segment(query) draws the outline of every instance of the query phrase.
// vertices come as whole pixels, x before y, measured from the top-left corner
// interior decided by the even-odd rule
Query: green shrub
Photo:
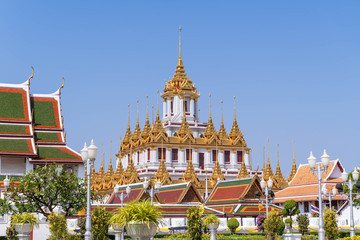
[[[68,240],[83,240],[83,237],[79,235],[70,235],[68,234],[65,239]]]
[[[285,223],[289,225],[292,223],[292,219],[291,218],[287,218],[286,220],[285,218]]]
[[[281,218],[279,222],[277,234],[280,236],[282,236],[284,232],[285,226],[285,224],[283,220],[282,222]]]
[[[66,219],[64,215],[60,213],[61,214],[56,214],[55,212],[51,212],[48,218],[49,226],[49,230],[51,234],[48,240],[62,240],[66,239],[67,235],[67,226]]]
[[[299,228],[301,234],[303,235],[308,233],[309,219],[307,215],[308,214],[301,214],[297,216],[297,220]]]
[[[14,226],[11,223],[10,225],[6,230],[6,236],[7,236],[6,238],[4,237],[5,240],[7,239],[10,240],[18,240],[17,236],[16,238],[17,233]],[[1,236],[0,239],[1,240]]]
[[[92,211],[91,218],[93,239],[100,240],[106,240],[110,239],[107,236],[109,226],[108,222],[111,217],[111,213],[107,212],[104,208],[100,207],[96,207],[94,211]]]
[[[264,222],[264,230],[267,235],[268,239],[275,239],[276,236],[278,232],[280,218],[278,213],[273,211],[270,211],[268,215]]]
[[[334,240],[338,238],[339,236],[339,230],[336,221],[336,215],[335,211],[325,208],[324,217],[324,225],[325,235],[328,240]]]
[[[35,215],[30,213],[25,212],[20,214],[15,214],[11,216],[11,223],[14,224],[26,224],[28,223],[32,226],[30,227],[38,226],[39,222],[36,216]]]
[[[228,220],[227,225],[230,230],[232,234],[235,234],[236,230],[239,226],[239,221],[237,219],[233,218],[232,218]]]
[[[201,217],[203,213],[204,212],[203,207],[192,207],[187,210],[187,226],[188,234],[190,235],[190,239],[193,240],[201,240],[202,238],[202,227],[203,229]]]
[[[287,200],[286,202],[285,200],[283,211],[282,209],[282,214],[285,216],[289,216],[291,219],[291,217],[300,213],[300,210],[298,209],[297,202],[294,200]],[[292,222],[290,222],[290,227],[292,230]]]
[[[221,223],[220,222],[220,221],[217,216],[213,215],[208,215],[204,217],[203,222],[204,225],[207,226],[210,224],[216,223],[217,224]]]

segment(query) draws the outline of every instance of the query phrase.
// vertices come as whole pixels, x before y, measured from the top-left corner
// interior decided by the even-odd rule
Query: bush
[[[221,223],[220,222],[220,221],[217,216],[213,215],[208,215],[204,217],[203,222],[204,225],[207,226],[210,224],[216,223],[217,224]]]
[[[187,210],[187,226],[188,234],[190,235],[190,239],[193,240],[201,240],[202,238],[202,227],[203,229],[202,223],[201,216],[203,213],[204,212],[203,207],[192,207]]]
[[[66,227],[67,227],[66,219],[64,215],[60,213],[61,214],[56,214],[55,212],[51,212],[48,218],[49,226],[49,230],[51,234],[48,240],[65,240],[67,236],[67,231]]]
[[[290,224],[292,223],[292,219],[291,218],[287,218],[286,220],[285,218],[285,224],[291,225]]]
[[[83,237],[82,237],[78,235],[70,235],[68,234],[65,239],[68,240],[83,240]]]
[[[18,240],[17,236],[16,238],[17,233],[14,226],[11,223],[10,225],[6,230],[6,235],[7,237],[3,239],[7,240],[5,239],[12,240]]]
[[[335,211],[325,208],[324,217],[324,223],[325,235],[328,240],[334,240],[338,238],[339,236],[339,232],[338,227],[336,221],[336,215]]]
[[[278,213],[271,211],[273,212],[269,212],[268,217],[265,219],[264,224],[264,230],[267,235],[267,237],[274,240],[278,232],[280,218]]]
[[[92,229],[93,239],[102,240],[107,240],[109,239],[107,235],[109,226],[108,222],[111,217],[111,213],[107,212],[104,208],[100,207],[98,207],[92,212],[91,217]]]
[[[308,233],[309,219],[307,214],[302,214],[298,215],[296,220],[297,220],[299,228],[301,234],[303,235]]]
[[[282,222],[281,218],[279,222],[277,234],[280,236],[282,236],[284,232],[285,226],[285,224],[283,220]]]
[[[227,223],[228,228],[229,228],[232,234],[235,234],[236,230],[239,226],[239,223],[237,219],[233,218],[231,218]]]
[[[282,214],[285,216],[289,216],[291,218],[293,218],[291,217],[300,213],[300,210],[298,209],[297,202],[294,200],[287,200],[286,202],[285,200],[283,211],[282,209]],[[290,227],[292,230],[292,222],[290,222]]]

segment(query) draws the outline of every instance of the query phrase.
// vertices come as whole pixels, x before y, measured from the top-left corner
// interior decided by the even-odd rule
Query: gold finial
[[[281,183],[285,183],[286,185],[286,181],[282,174],[279,161],[279,144],[277,144],[277,166],[276,170],[275,177],[276,182],[282,185],[284,185]]]
[[[294,177],[297,171],[297,168],[295,158],[295,142],[293,139],[293,163],[292,168],[290,174],[288,178],[288,182],[290,182]]]
[[[266,167],[265,162],[265,146],[263,146],[263,167],[262,171],[264,172]]]
[[[157,90],[157,117],[155,118],[158,118],[159,114],[159,90]]]
[[[61,89],[65,88],[64,87],[65,81],[64,77],[62,77],[63,81],[63,82],[59,89],[59,93],[61,93]]]
[[[211,95],[209,92],[209,117],[211,120]]]
[[[152,105],[152,126],[154,123],[154,105]]]
[[[139,123],[139,99],[137,99],[137,123]]]
[[[32,70],[32,74],[31,75],[28,79],[27,82],[29,86],[30,84],[30,79],[32,79],[34,75],[34,68],[35,67],[31,66]]]
[[[269,164],[270,159],[269,161],[269,137],[267,140],[267,161]]]
[[[232,97],[234,98],[234,121],[236,121],[236,96]]]
[[[198,117],[199,123],[201,121],[200,118],[200,108],[198,108]]]
[[[149,120],[149,116],[148,112],[149,108],[149,100],[148,102],[149,97],[147,93],[146,97],[147,99],[147,115],[146,119]]]
[[[110,165],[112,165],[112,140],[110,140]]]
[[[181,57],[181,30],[182,30],[181,26],[179,26],[179,60]]]
[[[128,104],[128,129],[130,129],[130,104]]]
[[[228,139],[228,134],[227,136],[226,130],[224,126],[223,115],[223,100],[221,100],[221,123],[218,135],[221,140]]]

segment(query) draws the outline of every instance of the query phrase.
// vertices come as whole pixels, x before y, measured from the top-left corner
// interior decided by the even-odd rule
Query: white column
[[[154,149],[156,150],[151,150],[150,153],[150,163],[156,163],[158,160],[157,148]]]
[[[26,167],[25,171],[27,172],[31,170],[33,170],[33,166],[30,162],[31,158],[26,158]]]
[[[163,101],[163,120],[165,117],[166,112],[167,114],[166,102],[165,98]]]
[[[171,148],[166,148],[166,164],[167,166],[171,166],[172,161],[171,156]]]
[[[186,165],[185,156],[185,150],[184,148],[182,152],[180,148],[180,151],[178,152],[179,154],[178,162],[180,166],[182,166]]]
[[[204,162],[205,166],[203,167],[207,168],[210,168],[211,162],[212,164],[211,159],[211,152],[207,151],[206,153],[205,151],[204,159],[205,157]]]
[[[167,99],[167,110],[168,118],[171,118],[171,99]]]
[[[250,166],[249,161],[249,155],[248,152],[247,154],[245,150],[244,154],[244,158],[245,164],[247,169],[249,169]]]
[[[237,151],[233,152],[235,151],[230,151],[230,164],[232,167],[237,164],[237,163],[236,155],[237,157],[236,152]]]
[[[181,114],[182,115],[183,115],[184,107],[184,99],[180,99],[179,110],[179,111]]]
[[[194,117],[194,101],[192,98],[190,101],[190,116],[193,117]]]
[[[224,168],[224,151],[223,150],[219,150],[218,153],[219,155],[218,160],[221,168]]]

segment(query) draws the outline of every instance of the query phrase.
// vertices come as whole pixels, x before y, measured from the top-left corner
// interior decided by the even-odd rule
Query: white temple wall
[[[26,158],[22,157],[8,157],[2,156],[1,159],[1,173],[4,174],[24,174],[26,171]]]

